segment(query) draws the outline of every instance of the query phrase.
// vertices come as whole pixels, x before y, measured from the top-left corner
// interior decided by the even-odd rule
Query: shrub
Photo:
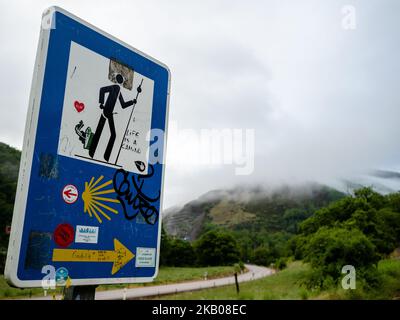
[[[309,262],[314,269],[308,280],[311,287],[325,287],[329,277],[336,283],[343,277],[341,270],[344,265],[353,265],[359,274],[363,275],[363,270],[367,270],[377,263],[379,259],[374,246],[368,238],[358,229],[347,229],[339,227],[330,228],[326,227],[322,227],[316,233],[312,235],[305,249],[305,261]]]
[[[275,263],[275,267],[280,270],[282,270],[286,268],[287,266],[286,259],[282,258],[278,258],[280,259],[277,259]]]
[[[240,254],[237,243],[234,237],[229,233],[217,230],[211,230],[200,237],[194,244],[195,253],[197,257],[199,264],[203,266],[231,265],[240,261]]]
[[[252,261],[256,264],[258,265],[269,266],[273,261],[273,257],[269,249],[270,248],[268,248],[264,246],[259,246],[261,247],[256,248],[253,253],[253,257]]]

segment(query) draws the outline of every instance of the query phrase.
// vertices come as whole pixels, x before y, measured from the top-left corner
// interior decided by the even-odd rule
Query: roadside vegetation
[[[313,273],[312,268],[307,264],[298,261],[290,262],[286,269],[266,278],[243,283],[240,284],[240,291],[238,294],[234,285],[177,294],[159,297],[156,299],[208,300],[219,300],[223,299],[234,300],[238,299],[245,300],[297,300],[320,299],[324,300],[337,299],[341,300],[354,299],[400,299],[400,259],[386,259],[379,262],[378,267],[378,272],[382,278],[380,285],[372,289],[364,286],[362,281],[360,282],[356,281],[356,290],[345,290],[339,285],[334,286],[324,289],[313,288],[309,289],[304,281]]]
[[[220,267],[191,268],[183,267],[164,267],[160,268],[158,276],[153,282],[140,284],[103,285],[98,287],[97,290],[109,290],[127,288],[167,284],[188,281],[202,280],[206,277],[210,279],[228,276],[232,276],[235,271],[233,266],[224,266]],[[41,288],[23,289],[13,288],[9,286],[3,276],[0,276],[0,299],[14,298],[36,296],[43,296],[45,291]],[[48,290],[47,294],[51,296],[54,294],[58,295],[62,293],[62,288],[58,288],[55,290]]]

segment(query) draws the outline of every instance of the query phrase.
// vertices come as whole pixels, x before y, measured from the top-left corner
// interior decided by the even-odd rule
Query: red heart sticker
[[[83,111],[85,107],[84,103],[77,101],[75,101],[74,104],[74,106],[77,111],[78,112],[79,112]]]

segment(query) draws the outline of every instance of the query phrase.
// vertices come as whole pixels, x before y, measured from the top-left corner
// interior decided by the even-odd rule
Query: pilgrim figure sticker
[[[58,155],[70,157],[115,168],[122,168],[127,171],[143,174],[148,174],[148,153],[149,143],[147,136],[151,128],[154,81],[140,74],[126,65],[98,54],[72,41],[70,52],[60,134],[58,148]]]

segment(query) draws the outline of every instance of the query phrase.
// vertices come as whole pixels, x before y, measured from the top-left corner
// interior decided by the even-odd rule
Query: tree
[[[169,264],[170,248],[170,244],[171,240],[167,233],[165,231],[164,227],[162,226],[161,234],[160,253],[160,264],[161,266],[165,266]]]
[[[370,188],[363,188],[355,191],[354,196],[349,196],[341,199],[333,203],[326,207],[319,210],[311,217],[300,224],[300,231],[304,234],[311,234],[316,232],[320,227],[327,226],[331,227],[337,224],[349,220],[356,211],[359,210],[367,211],[371,209],[379,210],[380,209],[387,205],[387,201],[385,197],[374,191]]]
[[[165,266],[174,266],[179,267],[190,266],[194,266],[196,262],[196,257],[192,245],[187,241],[176,238],[171,238],[165,231],[162,227],[161,238],[160,261],[160,265]]]
[[[321,227],[318,231],[311,236],[304,249],[305,261],[310,263],[314,271],[312,279],[312,285],[322,287],[325,281],[332,280],[336,283],[342,276],[341,271],[343,266],[348,265],[352,265],[359,271],[369,270],[379,261],[379,257],[371,240],[358,229],[349,229],[342,227]]]
[[[15,198],[15,194],[17,183],[20,155],[21,152],[5,144],[0,142],[0,157],[1,161],[0,166],[0,251],[6,250],[9,236],[5,232],[5,228],[11,224],[13,210]]]
[[[400,243],[400,194],[394,194],[386,196],[381,195],[370,188],[363,188],[355,191],[354,196],[349,196],[317,211],[315,215],[304,221],[300,225],[300,231],[303,236],[310,236],[317,232],[320,228],[325,227],[333,228],[336,227],[343,227],[349,229],[357,229],[367,236],[375,247],[376,252],[382,256],[382,257],[392,252]]]
[[[370,209],[366,211],[362,210],[356,210],[348,221],[346,221],[345,225],[352,228],[356,227],[364,233],[371,241],[375,245],[377,253],[378,253],[382,256],[388,255],[398,246],[400,238],[400,214],[391,210],[390,208],[383,208],[379,210]]]
[[[187,267],[196,265],[196,258],[194,250],[190,242],[184,240],[178,239],[172,239],[170,242],[170,246],[168,258],[168,265],[173,266]]]
[[[285,224],[286,230],[291,233],[297,233],[298,231],[298,224],[308,218],[310,214],[307,210],[300,208],[292,208],[290,209],[285,210],[283,217]]]
[[[204,234],[194,243],[194,247],[197,258],[199,264],[205,266],[228,265],[232,265],[240,261],[240,254],[237,243],[234,237],[229,233],[217,230],[213,230]]]
[[[268,266],[273,262],[274,258],[271,253],[271,252],[268,248],[264,246],[260,246],[255,249],[253,255],[252,262],[258,265],[261,265]]]
[[[300,234],[291,239],[288,246],[296,258],[302,258],[311,264],[313,270],[308,282],[315,286],[322,286],[327,282],[335,283],[341,276],[341,268],[345,265],[353,265],[357,271],[357,277],[365,280],[368,285],[372,283],[379,284],[379,278],[376,267],[377,261],[392,252],[400,243],[400,192],[384,196],[374,191],[370,188],[363,188],[355,191],[353,196],[349,196],[319,210],[311,217],[300,224]]]

